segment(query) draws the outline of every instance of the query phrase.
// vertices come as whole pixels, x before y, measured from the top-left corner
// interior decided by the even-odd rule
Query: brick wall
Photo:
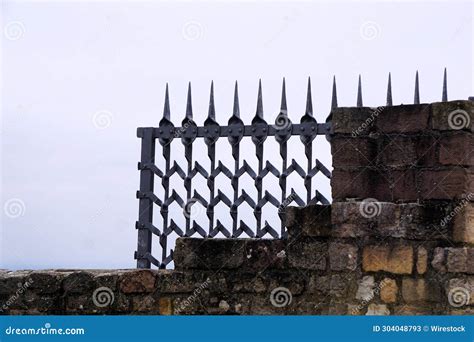
[[[454,101],[445,103],[373,108],[339,108],[332,112],[334,131],[331,140],[334,168],[332,182],[334,204],[287,208],[288,240],[222,239],[178,239],[175,251],[175,270],[80,270],[0,271],[0,314],[341,314],[345,315],[374,314],[474,314],[474,193],[473,184],[474,140],[474,104],[468,101]]]

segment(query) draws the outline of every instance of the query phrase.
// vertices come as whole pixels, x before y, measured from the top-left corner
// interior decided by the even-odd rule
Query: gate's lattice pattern
[[[256,113],[250,125],[245,125],[240,117],[237,83],[235,87],[233,113],[226,126],[220,126],[216,119],[212,84],[208,114],[203,126],[198,127],[193,120],[190,86],[188,91],[186,114],[180,127],[175,127],[170,119],[168,88],[165,97],[164,114],[157,128],[138,128],[137,134],[141,141],[141,160],[138,165],[140,172],[140,190],[136,193],[139,200],[139,218],[136,224],[138,231],[138,249],[135,256],[139,268],[149,268],[151,264],[163,268],[173,260],[173,251],[167,252],[167,238],[173,231],[179,236],[190,236],[213,237],[220,233],[227,237],[277,237],[286,235],[284,223],[285,210],[277,210],[282,223],[278,230],[267,222],[262,222],[262,207],[269,203],[277,208],[294,203],[301,205],[312,203],[328,203],[327,199],[318,191],[312,192],[312,179],[319,171],[329,179],[332,173],[317,159],[313,160],[313,141],[317,135],[327,135],[331,128],[330,123],[318,123],[313,116],[310,81],[308,87],[306,110],[299,124],[293,124],[287,114],[285,83],[283,80],[281,111],[272,125],[264,120],[261,83],[259,87]],[[288,150],[287,143],[290,137],[298,135],[304,147],[307,164],[306,171],[294,158],[288,163]],[[240,163],[240,142],[245,137],[250,137],[254,145],[259,167],[255,170],[244,160]],[[282,163],[280,168],[267,161],[264,164],[264,142],[269,136],[273,136],[278,144]],[[231,147],[234,163],[233,168],[229,168],[216,158],[216,141],[225,136]],[[198,138],[204,138],[210,163],[210,169],[206,170],[196,160],[193,164],[193,142]],[[180,139],[184,147],[187,169],[183,170],[176,162],[171,163],[171,142],[175,139]],[[303,199],[292,189],[288,191],[287,178],[293,171],[303,178],[306,193]],[[226,228],[220,221],[215,219],[214,207],[222,201],[229,209],[233,227]],[[191,207],[199,202],[205,208],[209,223],[208,227],[202,227],[190,217]],[[282,197],[276,198],[267,191],[263,191],[263,178],[270,174],[278,178]],[[239,177],[247,173],[253,180],[258,196],[253,199],[243,188],[239,194]],[[179,227],[169,216],[168,208],[174,201],[182,208],[185,219],[185,227]],[[222,173],[230,180],[234,192],[230,197],[215,188],[215,178]],[[238,219],[238,207],[245,202],[252,208],[256,221],[250,224]],[[176,174],[183,180],[187,198],[181,198],[175,190],[170,188],[170,177]],[[208,194],[201,194],[192,188],[193,178],[199,173],[207,180]],[[155,164],[155,142],[157,138],[162,148],[165,167],[162,171]],[[162,254],[160,261],[151,254],[152,234],[158,236]],[[153,224],[153,209],[155,205],[159,206],[163,223],[158,227]],[[159,177],[165,193],[160,199],[154,192],[154,178]],[[333,107],[338,106],[333,87]]]

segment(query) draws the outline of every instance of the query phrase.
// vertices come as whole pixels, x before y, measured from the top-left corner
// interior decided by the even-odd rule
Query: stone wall
[[[176,241],[174,270],[80,270],[0,271],[0,314],[334,314],[349,315],[474,314],[474,189],[473,174],[474,152],[474,104],[468,101],[453,101],[448,103],[372,108],[338,108],[332,112],[334,131],[331,138],[334,171],[332,181],[334,204],[286,208],[289,237],[283,240],[223,239],[203,239],[183,238]]]

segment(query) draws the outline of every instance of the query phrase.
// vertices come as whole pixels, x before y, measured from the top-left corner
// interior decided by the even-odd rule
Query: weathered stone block
[[[248,240],[245,247],[245,257],[242,266],[242,270],[251,270],[256,272],[272,268],[281,269],[287,266],[288,257],[286,251],[287,240]]]
[[[432,116],[431,124],[433,130],[452,131],[463,130],[474,131],[474,105],[472,101],[464,101],[460,100],[458,101],[440,102],[431,104]]]
[[[376,158],[377,147],[374,139],[369,137],[363,138],[335,137],[331,142],[331,150],[333,167],[336,168],[362,167],[369,166],[376,166],[375,162]]]
[[[450,134],[445,134],[440,138],[439,157],[439,162],[444,165],[459,165],[470,166],[474,165],[474,134],[461,131],[456,131]]]
[[[419,198],[419,194],[417,190],[416,171],[415,169],[406,169],[402,170],[391,170],[389,173],[389,186],[392,191],[392,200],[396,201],[401,200],[407,201],[411,201],[415,200]]]
[[[153,271],[145,270],[134,270],[136,271],[125,272],[121,277],[119,281],[120,285],[120,290],[124,293],[151,293],[156,289],[155,285],[156,281],[156,275]]]
[[[377,143],[378,141],[377,158],[377,165],[381,167],[386,167],[401,168],[417,166],[431,166],[436,165],[436,144],[437,136],[433,134],[428,134],[424,133],[420,134],[402,135],[398,134],[385,134],[378,136]],[[373,163],[367,163],[367,159],[365,166],[369,166]]]
[[[410,303],[422,302],[429,301],[440,301],[440,294],[441,294],[439,285],[435,282],[428,282],[422,278],[418,279],[406,278],[402,278],[402,296],[405,302]]]
[[[356,295],[356,299],[360,300],[361,301],[367,302],[371,301],[374,297],[374,295],[375,281],[373,276],[365,276],[360,280]]]
[[[460,242],[464,242],[470,244],[474,244],[474,203],[470,202],[464,202],[455,207],[459,209],[454,218],[453,223],[453,237],[454,241]],[[474,195],[468,197],[472,200],[474,199]]]
[[[162,315],[172,315],[173,313],[173,301],[168,297],[161,297],[159,300],[159,314]]]
[[[326,259],[328,251],[325,243],[313,241],[297,241],[289,245],[287,249],[288,253],[289,263],[291,267],[314,270],[322,270],[326,269]]]
[[[0,273],[0,295],[11,295],[15,294],[18,290],[22,288],[28,287],[33,284],[33,279],[30,279],[31,271],[17,271],[15,272],[4,272]]]
[[[326,237],[330,235],[331,231],[331,213],[332,205],[312,205],[304,207],[286,207],[286,226],[288,229],[289,238],[298,237]]]
[[[32,283],[28,287],[35,290],[35,292],[43,294],[52,294],[58,292],[61,288],[61,283],[62,279],[66,277],[67,274],[53,271],[37,271],[32,273],[29,279],[28,283]]]
[[[174,256],[174,260],[176,269],[201,269],[205,270],[220,269],[234,269],[240,267],[244,260],[244,255],[246,243],[250,239],[215,239],[177,238]]]
[[[368,246],[363,249],[363,269],[366,271],[372,272],[384,271],[396,274],[411,274],[413,267],[413,248],[410,246],[405,246],[401,245],[392,247],[387,245],[380,245],[376,246]]]
[[[351,300],[356,296],[357,290],[357,286],[356,277],[354,273],[343,274],[344,273],[334,274],[330,276],[329,295],[333,302],[341,302],[346,303]]]
[[[377,114],[374,108],[364,107],[354,107],[348,108],[344,107],[334,108],[331,112],[334,134],[347,134],[354,137],[368,135],[375,130],[374,122],[376,118]]]
[[[70,273],[64,280],[63,283],[63,288],[66,293],[92,293],[93,290],[98,287],[94,277],[90,272],[81,271],[79,272]]]
[[[430,110],[429,105],[425,104],[419,105],[406,105],[387,107],[381,112],[376,121],[376,127],[378,131],[385,133],[411,133],[423,131],[427,129],[429,120]]]
[[[428,254],[427,250],[423,247],[418,247],[417,255],[417,259],[416,266],[418,274],[422,275],[423,274],[426,272],[427,268]]]
[[[395,303],[397,300],[398,287],[396,281],[393,279],[388,278],[384,278],[381,282],[379,286],[380,286],[380,299],[386,303]]]
[[[432,267],[438,272],[443,273],[447,272],[446,265],[445,248],[438,247],[434,249],[432,262],[431,263]]]
[[[390,315],[390,311],[387,306],[383,304],[378,304],[373,303],[369,304],[366,315]]]
[[[443,222],[451,209],[448,204],[434,202],[436,203],[426,203],[422,205],[415,203],[400,204],[400,217],[399,224],[400,230],[404,231],[404,237],[417,240],[444,240],[450,236],[451,225],[450,222]]]
[[[446,294],[448,301],[449,305],[454,308],[461,308],[470,305],[474,305],[474,277],[470,277],[462,278],[454,278],[449,280],[446,287]]]
[[[432,315],[433,311],[430,307],[426,306],[422,306],[418,305],[407,305],[395,306],[393,315]]]
[[[447,268],[448,272],[465,273],[474,273],[474,248],[447,248]]]
[[[457,167],[453,167],[449,170],[426,170],[420,171],[419,178],[420,176],[420,195],[422,199],[436,200],[434,199],[447,200],[463,198],[461,197],[470,190],[470,176],[465,168]]]
[[[345,270],[352,271],[356,269],[357,263],[358,247],[353,245],[342,243],[335,242],[329,244],[329,262],[331,270],[340,271]]]
[[[350,201],[352,202],[333,202],[332,206],[331,217],[333,228],[332,235],[336,237],[358,237],[367,236],[370,229],[370,224],[371,222],[361,215],[360,206],[361,202]]]
[[[333,170],[331,181],[332,194],[334,201],[339,201],[351,198],[363,199],[368,198],[375,198],[381,201],[392,201],[392,192],[387,171],[381,169],[364,167],[362,168],[348,170],[336,169]]]
[[[175,270],[162,270],[156,274],[156,281],[155,285],[156,289],[160,291],[160,293],[168,294],[179,293],[184,293],[193,291],[195,283],[193,277],[191,273],[184,272],[180,272]]]

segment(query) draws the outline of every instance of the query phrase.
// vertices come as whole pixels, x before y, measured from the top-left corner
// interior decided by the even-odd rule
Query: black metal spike
[[[391,106],[393,105],[392,96],[391,77],[391,73],[389,73],[388,78],[387,95],[386,104],[387,106]]]
[[[235,84],[234,97],[233,112],[233,116],[238,117],[240,117],[239,98],[238,95],[238,84],[236,80]]]
[[[363,107],[362,92],[361,79],[361,75],[359,75],[358,84],[357,101],[357,107]]]
[[[447,70],[448,69],[444,68],[443,86],[442,98],[442,102],[446,102],[448,101],[447,86]]]
[[[191,82],[188,83],[187,101],[185,118],[191,121],[193,118],[192,105],[191,86]]]
[[[208,118],[214,121],[215,121],[215,114],[214,95],[214,91],[213,80],[211,83],[210,94],[209,107],[208,114]]]
[[[419,84],[419,78],[418,71],[416,71],[415,83],[414,100],[414,104],[420,104]]]
[[[311,92],[311,81],[309,76],[308,78],[307,94],[306,109],[305,114],[308,115],[313,116],[313,110]]]
[[[336,83],[336,79],[334,75],[333,77],[333,83],[332,96],[331,109],[339,108],[338,107],[337,94]]]
[[[256,113],[256,117],[263,119],[263,104],[262,93],[262,89],[261,78],[259,81],[258,95]]]
[[[287,108],[286,93],[286,89],[285,78],[283,78],[282,89],[282,94],[281,101],[280,112],[286,114],[287,112]]]
[[[163,118],[169,120],[170,120],[170,111],[169,96],[168,83],[166,84],[165,99],[163,115]]]

